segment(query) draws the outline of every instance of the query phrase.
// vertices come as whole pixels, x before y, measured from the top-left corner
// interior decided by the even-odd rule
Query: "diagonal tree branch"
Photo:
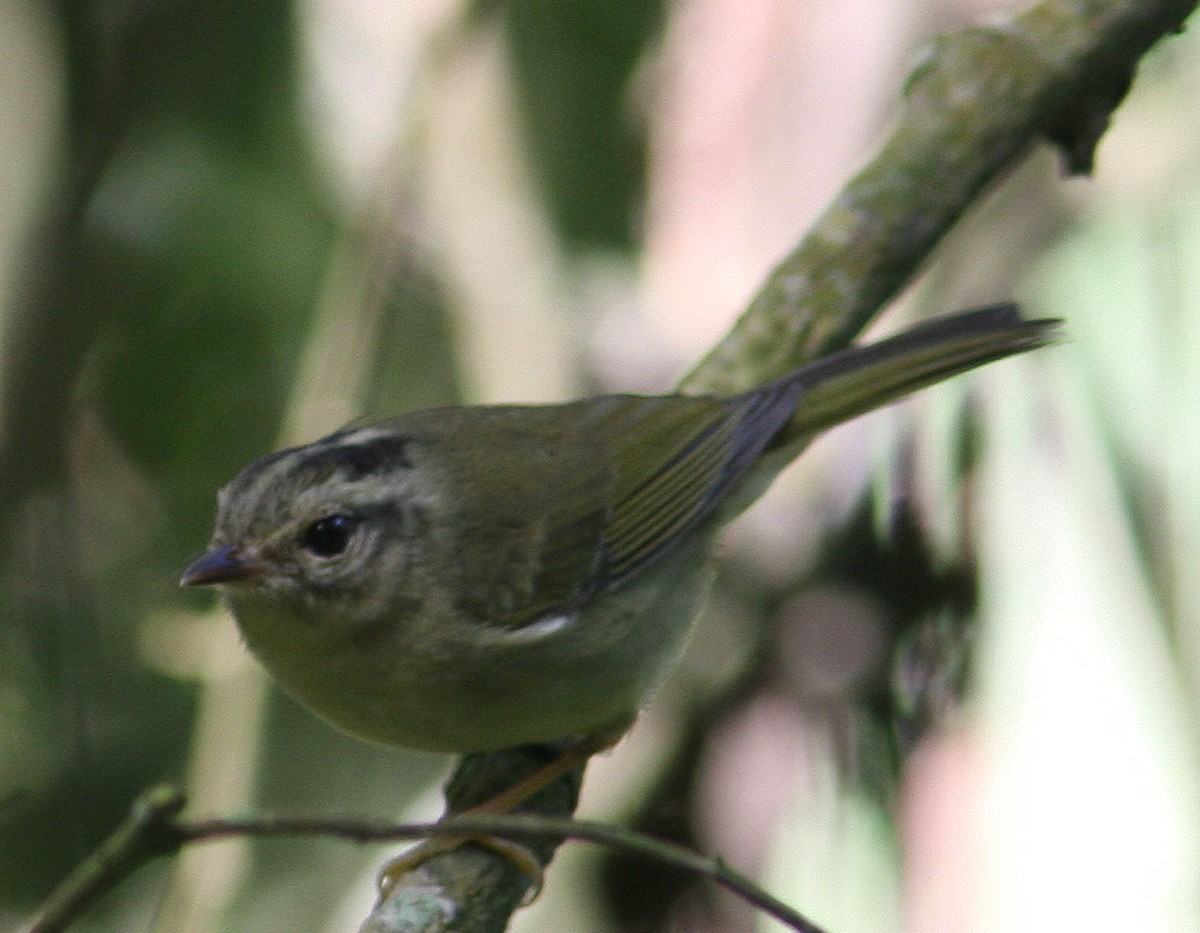
[[[943,236],[987,187],[1012,168],[1038,139],[1046,139],[1060,147],[1068,172],[1089,172],[1094,148],[1133,78],[1140,57],[1163,36],[1178,32],[1196,4],[1189,0],[1044,0],[1005,20],[944,35],[933,41],[908,79],[896,123],[870,162],[851,180],[799,244],[773,271],[732,330],[683,381],[684,390],[726,393],[743,390],[849,343],[914,276]]]

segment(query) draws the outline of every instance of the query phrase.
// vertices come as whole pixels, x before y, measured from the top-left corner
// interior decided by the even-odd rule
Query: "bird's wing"
[[[553,408],[493,409],[490,424],[476,432],[470,486],[459,543],[466,606],[476,617],[504,628],[518,628],[551,614],[572,611],[587,603],[595,594],[630,577],[700,525],[731,486],[749,468],[795,408],[795,387],[782,386],[733,398],[610,396]]]

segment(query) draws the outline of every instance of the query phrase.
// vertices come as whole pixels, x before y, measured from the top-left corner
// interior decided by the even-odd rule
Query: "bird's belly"
[[[519,629],[479,628],[479,624],[460,620],[457,631],[442,629],[437,639],[415,639],[386,631],[325,652],[326,664],[312,668],[313,646],[286,652],[263,650],[247,632],[247,642],[285,689],[338,728],[363,738],[389,745],[459,753],[483,751],[581,736],[631,720],[681,652],[710,577],[702,559],[694,553],[673,555],[653,566],[654,572],[604,592],[576,614],[547,617]]]

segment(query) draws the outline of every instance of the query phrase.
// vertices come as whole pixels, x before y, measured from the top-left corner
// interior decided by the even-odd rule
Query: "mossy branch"
[[[683,381],[683,390],[728,393],[744,390],[848,344],[916,274],[944,235],[988,186],[1014,167],[1035,142],[1046,139],[1060,149],[1067,172],[1084,173],[1091,169],[1094,148],[1131,82],[1139,60],[1161,37],[1180,31],[1195,2],[1188,0],[1043,0],[1010,17],[937,37],[925,50],[906,82],[896,122],[869,163],[848,183],[799,244],[771,273],[735,326]]]

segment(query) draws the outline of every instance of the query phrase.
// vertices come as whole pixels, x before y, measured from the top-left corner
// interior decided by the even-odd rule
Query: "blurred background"
[[[905,75],[930,37],[1003,8],[983,0],[478,0],[239,0],[0,0],[0,929],[14,928],[123,816],[138,791],[163,780],[185,784],[197,816],[272,810],[410,818],[435,816],[449,759],[369,746],[336,733],[267,684],[209,594],[179,591],[175,580],[207,540],[216,490],[251,458],[353,421],[446,401],[544,401],[607,389],[665,391],[716,339],[887,128]],[[688,655],[626,741],[590,768],[581,814],[636,826],[718,853],[833,933],[856,931],[1200,930],[1200,319],[1200,38],[1187,33],[1155,49],[1101,144],[1093,179],[1063,180],[1053,152],[1038,151],[965,220],[882,326],[1015,296],[1031,315],[1065,317],[1069,342],[942,387],[824,437],[728,535],[720,584]],[[368,912],[383,849],[307,840],[210,844],[140,872],[77,926],[87,931],[348,931]],[[666,869],[567,845],[516,931],[743,931],[766,925],[744,907]]]

